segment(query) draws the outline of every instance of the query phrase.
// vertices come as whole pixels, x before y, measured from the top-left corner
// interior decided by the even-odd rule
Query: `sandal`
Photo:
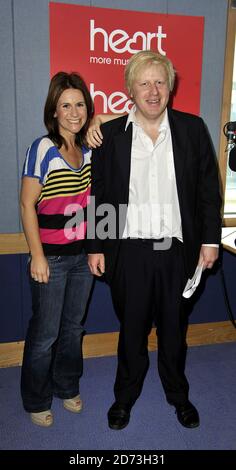
[[[53,416],[51,410],[45,410],[47,411],[40,412],[36,412],[30,413],[31,419],[32,422],[37,425],[44,427],[48,427],[52,425],[53,423]]]
[[[64,408],[72,412],[77,413],[81,411],[82,407],[82,400],[80,399],[80,395],[78,395],[73,398],[69,399],[64,399],[63,402]]]

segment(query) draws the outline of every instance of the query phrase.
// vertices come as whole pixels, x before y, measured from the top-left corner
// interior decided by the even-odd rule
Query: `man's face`
[[[167,74],[164,67],[160,65],[153,64],[141,69],[133,83],[131,96],[137,108],[136,113],[137,118],[151,121],[160,121],[168,103],[170,93]]]

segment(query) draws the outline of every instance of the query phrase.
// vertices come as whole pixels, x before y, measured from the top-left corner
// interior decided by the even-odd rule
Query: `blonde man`
[[[189,387],[185,372],[187,316],[184,306],[183,292],[187,279],[192,277],[198,264],[203,268],[211,268],[217,259],[221,228],[219,184],[216,165],[209,137],[201,118],[171,109],[169,103],[175,80],[175,71],[169,59],[153,51],[142,51],[132,56],[125,69],[126,85],[134,104],[129,115],[102,125],[103,141],[102,146],[95,150],[92,167],[92,193],[96,198],[96,207],[103,203],[112,204],[116,210],[116,239],[113,234],[105,239],[99,232],[99,217],[97,221],[97,238],[89,242],[89,265],[92,273],[98,276],[104,273],[110,285],[115,310],[120,323],[120,331],[118,351],[118,366],[114,389],[115,401],[108,413],[109,428],[117,430],[124,428],[129,422],[131,409],[140,394],[149,364],[147,345],[148,335],[154,320],[157,328],[158,340],[158,370],[168,402],[175,407],[179,422],[188,429],[199,426],[199,412],[189,400]]]

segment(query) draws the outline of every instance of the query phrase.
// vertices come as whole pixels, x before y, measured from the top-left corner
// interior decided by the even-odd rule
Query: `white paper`
[[[182,295],[185,298],[190,298],[195,291],[200,282],[203,269],[203,265],[198,265],[192,278],[187,281],[185,288]]]

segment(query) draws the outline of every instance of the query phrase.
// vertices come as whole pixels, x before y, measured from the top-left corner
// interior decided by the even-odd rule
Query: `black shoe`
[[[198,427],[200,423],[198,411],[197,410],[191,402],[188,401],[181,405],[176,405],[176,411],[177,417],[180,423],[185,427],[189,428],[193,428]]]
[[[108,412],[108,424],[111,429],[116,430],[120,430],[124,428],[128,425],[130,417],[130,408],[129,406],[124,404],[120,404],[119,402],[114,402],[114,403],[111,407]]]

